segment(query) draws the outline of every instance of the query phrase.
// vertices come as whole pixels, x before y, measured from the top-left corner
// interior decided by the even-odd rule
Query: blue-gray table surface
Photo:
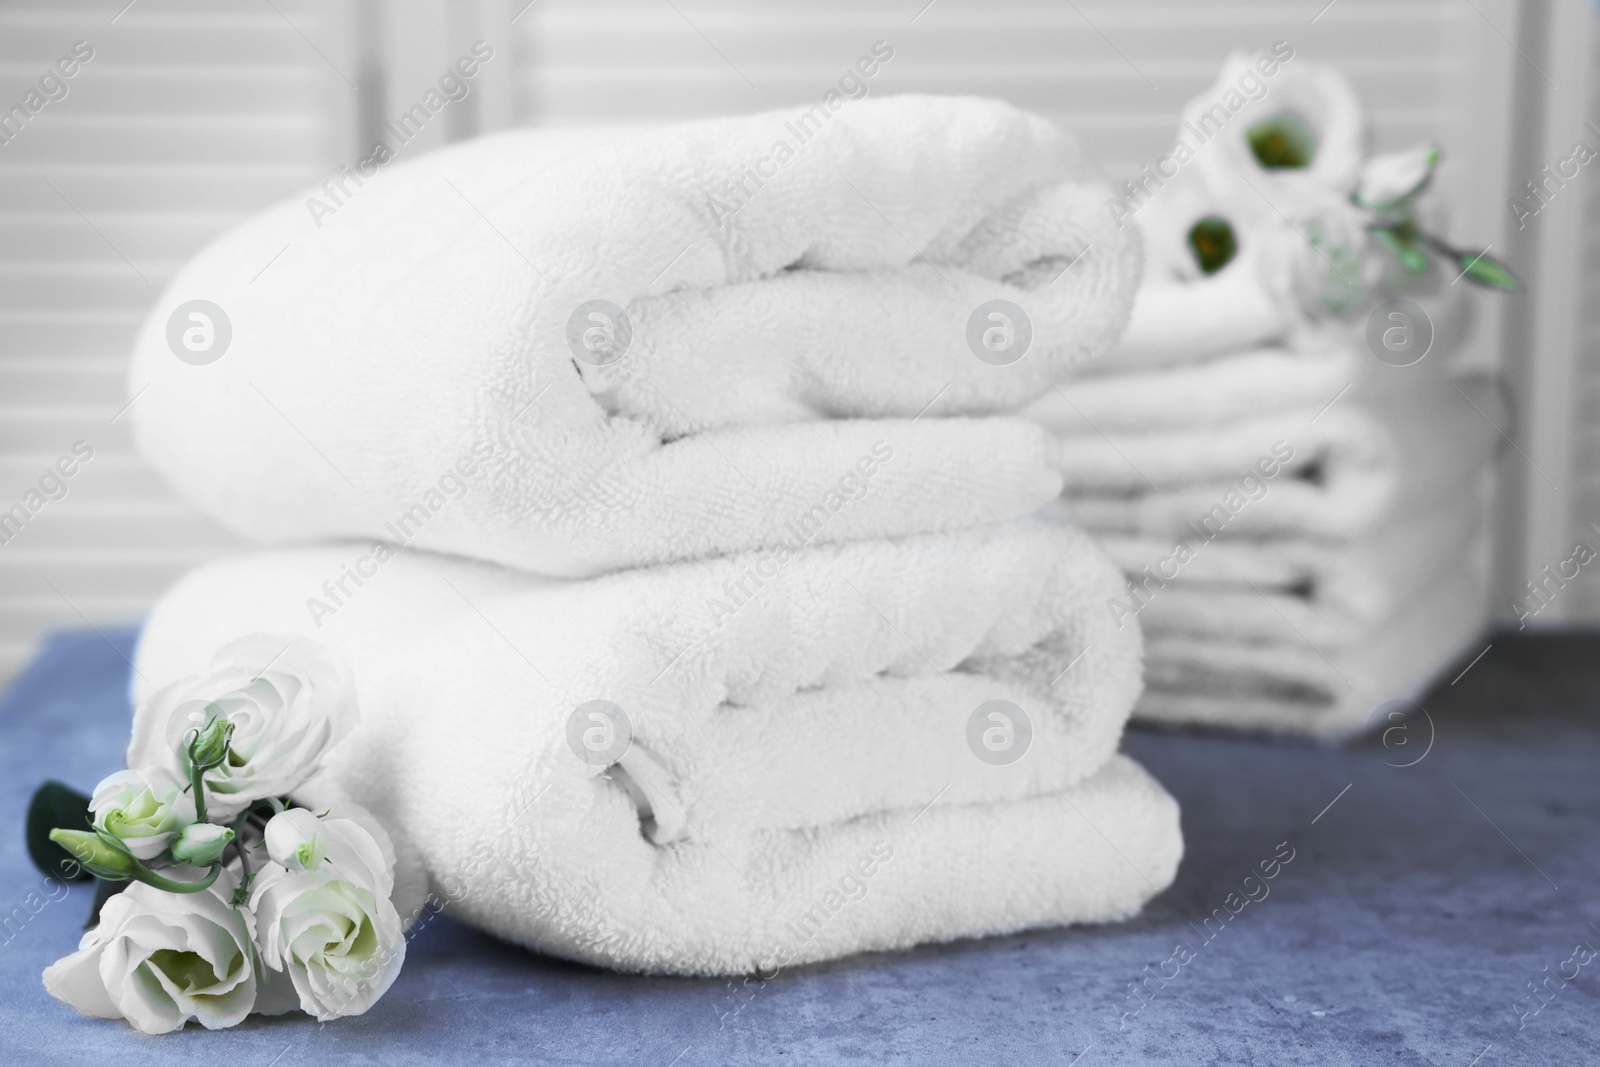
[[[86,789],[121,764],[127,721],[126,688],[133,631],[57,635],[0,702],[0,1063],[19,1064],[161,1062],[285,1067],[336,1059],[339,1063],[758,1064],[901,1063],[1108,1064],[1600,1064],[1600,958],[1581,967],[1569,962],[1579,944],[1600,948],[1600,715],[1600,637],[1502,637],[1457,683],[1436,688],[1404,730],[1338,750],[1249,739],[1131,731],[1125,745],[1181,801],[1187,853],[1176,882],[1131,923],[1050,931],[868,956],[787,972],[767,984],[622,976],[527,953],[439,916],[414,938],[402,976],[370,1014],[324,1026],[298,1015],[147,1039],[117,1023],[82,1019],[43,992],[40,970],[76,946],[91,891],[80,885],[33,913],[23,904],[43,883],[24,855],[21,826],[28,795],[47,776]],[[1243,878],[1287,840],[1295,858],[1209,941],[1204,917],[1241,900]],[[1193,958],[1170,962],[1180,943]]]

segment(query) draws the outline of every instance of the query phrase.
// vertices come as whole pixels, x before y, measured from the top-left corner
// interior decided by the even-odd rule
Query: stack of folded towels
[[[381,816],[468,921],[532,948],[613,968],[666,973],[747,973],[864,950],[1129,916],[1172,879],[1182,849],[1175,802],[1116,747],[1141,685],[1141,632],[1106,613],[1123,575],[1083,533],[1035,513],[1063,488],[1054,440],[1017,411],[1117,341],[1142,274],[1138,236],[1116,226],[1070,139],[1045,121],[993,101],[901,96],[643,132],[516,132],[444,150],[351,186],[331,216],[293,200],[227,234],[181,271],[140,339],[131,376],[142,453],[194,502],[248,536],[275,542],[321,542],[224,560],[187,576],[152,613],[140,643],[135,697],[203,667],[217,646],[248,632],[304,634],[339,654],[358,685],[363,721],[328,767],[337,787]],[[227,349],[206,358],[181,358],[182,314],[199,299],[211,321],[226,315]]]
[[[1358,732],[1392,700],[1410,698],[1476,640],[1486,624],[1480,488],[1494,449],[1493,392],[1451,370],[1449,356],[1467,328],[1465,291],[1436,265],[1395,319],[1382,290],[1392,278],[1352,195],[1376,167],[1362,158],[1364,122],[1353,93],[1337,72],[1298,61],[1279,65],[1236,54],[1213,87],[1186,107],[1178,142],[1197,151],[1164,158],[1157,179],[1128,184],[1113,211],[1144,231],[1147,273],[1128,329],[1111,358],[1042,398],[1027,412],[1057,434],[1066,484],[1061,510],[1092,533],[1128,575],[1129,587],[1107,606],[1117,618],[1144,624],[1148,683],[1135,715],[1148,720],[1329,737]],[[1298,168],[1262,165],[1249,133],[1286,116],[1315,146]]]

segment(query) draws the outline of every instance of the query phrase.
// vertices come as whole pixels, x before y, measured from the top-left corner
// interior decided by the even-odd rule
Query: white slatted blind
[[[732,0],[539,0],[517,21],[526,55],[520,86],[522,121],[564,124],[639,118],[670,120],[785,106],[817,98],[875,39],[887,40],[897,54],[870,83],[874,92],[924,91],[994,95],[1049,116],[1078,132],[1110,174],[1129,173],[1171,147],[1179,106],[1211,83],[1224,57],[1235,47],[1259,48],[1287,39],[1301,58],[1335,62],[1354,80],[1373,117],[1379,148],[1396,147],[1435,135],[1469,159],[1482,135],[1475,82],[1498,73],[1481,65],[1479,49],[1512,51],[1488,19],[1498,17],[1510,27],[1509,5],[1455,0],[1337,0],[1312,22],[1327,1],[1241,0],[1225,3],[1202,0],[1002,0],[797,0],[756,3]]]
[[[65,98],[49,102],[0,148],[0,510],[24,502],[45,471],[82,439],[95,453],[66,483],[67,496],[47,503],[0,549],[0,680],[20,666],[41,629],[138,618],[157,594],[183,570],[232,543],[223,531],[182,505],[131,453],[125,418],[114,419],[126,401],[126,359],[135,329],[176,267],[202,244],[238,218],[318,178],[334,157],[344,82],[319,52],[336,53],[339,30],[310,0],[229,3],[159,0],[42,3],[12,1],[0,7],[0,107],[18,103],[81,40],[95,53],[69,81]]]

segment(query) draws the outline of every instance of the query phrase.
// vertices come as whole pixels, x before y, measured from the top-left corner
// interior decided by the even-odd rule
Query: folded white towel
[[[1498,403],[1491,388],[1469,381],[1431,394],[1351,397],[1323,410],[1304,409],[1216,426],[1161,432],[1080,435],[1061,439],[1056,457],[1066,479],[1065,506],[1071,520],[1097,532],[1171,539],[1198,537],[1197,530],[1230,535],[1286,535],[1341,539],[1355,537],[1394,517],[1418,513],[1455,495],[1488,462],[1499,436],[1488,414]]]
[[[1433,509],[1392,523],[1347,544],[1312,539],[1219,539],[1198,547],[1188,562],[1177,562],[1173,543],[1150,538],[1101,537],[1100,544],[1142,591],[1119,599],[1115,611],[1119,614],[1136,613],[1146,635],[1184,634],[1247,642],[1294,642],[1298,635],[1324,649],[1337,649],[1360,643],[1401,613],[1445,573],[1470,558],[1478,542],[1481,506],[1477,493],[1463,492]]]
[[[1257,417],[1263,413],[1309,409],[1314,413],[1360,379],[1372,358],[1356,352],[1332,334],[1311,339],[1299,350],[1276,345],[1231,352],[1206,361],[1196,361],[1163,368],[1105,373],[1057,384],[1022,412],[1067,441],[1088,436],[1211,427]]]
[[[1108,369],[1144,370],[1206,359],[1216,355],[1285,341],[1293,334],[1296,317],[1258,280],[1253,262],[1241,261],[1214,275],[1183,283],[1154,283],[1144,285],[1136,295],[1128,326],[1108,360]]]
[[[1264,268],[1251,258],[1242,258],[1216,274],[1184,282],[1148,282],[1137,292],[1127,328],[1109,357],[1084,369],[1090,375],[1121,375],[1206,362],[1224,354],[1266,347],[1285,347],[1292,352],[1322,352],[1321,336],[1331,331],[1339,334],[1366,359],[1378,362],[1365,352],[1365,318],[1312,324],[1287,306],[1288,294],[1275,294],[1261,276]],[[1434,338],[1424,358],[1437,365],[1457,351],[1469,332],[1474,318],[1472,297],[1464,285],[1443,284],[1437,277],[1401,294],[1424,311]]]
[[[376,535],[563,576],[771,545],[787,537],[784,525],[836,488],[878,440],[891,441],[897,458],[875,476],[872,493],[816,536],[824,541],[935,530],[1014,517],[1049,498],[1052,481],[1039,431],[1021,422],[943,418],[1018,409],[1072,367],[1105,351],[1124,327],[1141,268],[1137,233],[1116,227],[1105,208],[1109,188],[1089,176],[1072,139],[1045,120],[992,100],[907,96],[849,102],[832,114],[769,113],[633,133],[519,131],[468,143],[382,171],[314,225],[302,197],[275,207],[219,239],[179,272],[140,336],[131,374],[135,431],[142,453],[185,494],[237,530],[264,540]],[[216,361],[198,367],[175,355],[191,299],[217,304],[231,323],[231,341]],[[1007,325],[1021,360],[1003,367],[979,358],[969,340]],[[471,492],[446,506],[440,483],[482,463]],[[997,320],[980,306],[996,298],[1017,305]]]
[[[735,974],[766,967],[785,944],[793,961],[1027,927],[1125,916],[1172,877],[1180,849],[1175,806],[1141,771],[1112,755],[1140,684],[1138,627],[1116,627],[1102,605],[1122,584],[1120,572],[1078,531],[1031,520],[1009,528],[740,556],[625,572],[579,583],[539,578],[495,566],[406,551],[377,566],[355,545],[284,551],[211,564],[187,577],[155,609],[139,645],[140,689],[195,671],[220,642],[253,631],[308,634],[344,656],[359,687],[363,722],[330,758],[333,782],[405,836],[466,919],[530,947],[626,970]],[[631,722],[632,746],[610,767],[581,758],[568,739],[591,722],[581,705],[610,700]],[[863,900],[838,909],[810,940],[793,937],[789,928],[864,858],[880,862]],[[1032,732],[1023,757],[1005,766],[979,756],[985,729],[1006,753],[1005,723],[978,710],[996,699],[1015,703],[1010,745]],[[306,602],[351,569],[373,574],[315,623]]]
[[[1140,720],[1178,725],[1202,725],[1305,735],[1336,739],[1382,724],[1374,714],[1387,702],[1416,700],[1450,667],[1480,651],[1487,622],[1482,564],[1456,566],[1397,618],[1360,644],[1343,650],[1318,648],[1304,639],[1256,644],[1204,637],[1151,634],[1147,641],[1147,687],[1134,713]]]

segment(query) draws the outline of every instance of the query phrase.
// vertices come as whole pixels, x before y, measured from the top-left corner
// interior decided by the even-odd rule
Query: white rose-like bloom
[[[273,817],[265,831],[271,860],[255,878],[251,898],[263,965],[288,974],[303,1010],[322,1021],[366,1012],[390,987],[402,967],[406,945],[401,920],[391,898],[395,883],[388,851],[380,840],[381,831],[364,812],[348,811],[353,817],[318,817],[306,809],[291,809]]]
[[[162,765],[187,778],[186,740],[215,714],[233,724],[228,760],[206,772],[208,818],[229,820],[258,799],[288,795],[318,772],[325,753],[354,727],[359,714],[349,677],[323,647],[302,637],[263,635],[246,636],[218,649],[205,674],[182,679],[154,693],[137,711],[128,756],[130,766]]]
[[[136,882],[106,902],[97,926],[82,937],[79,950],[45,969],[44,986],[53,996],[91,1017],[123,1019],[148,1035],[171,1032],[194,1018],[210,1030],[241,1023],[255,1005],[257,989],[256,962],[249,915],[229,904],[237,880],[225,872],[209,890],[191,894],[173,894]]]
[[[1179,135],[1194,143],[1194,129],[1213,131],[1191,163],[1209,190],[1239,213],[1268,216],[1328,192],[1349,196],[1361,172],[1367,134],[1364,112],[1349,82],[1333,67],[1294,60],[1281,64],[1271,78],[1261,78],[1253,55],[1240,51],[1229,56],[1213,86],[1190,101],[1183,109]],[[1256,157],[1247,135],[1251,127],[1286,113],[1300,119],[1315,137],[1315,152],[1306,168],[1265,168]],[[1265,93],[1258,90],[1246,95],[1254,85],[1265,86]]]
[[[182,831],[197,819],[193,797],[185,791],[187,783],[165,766],[153,766],[111,774],[96,785],[90,807],[95,825],[117,837],[135,858],[147,862],[165,852]]]
[[[1145,241],[1144,284],[1158,284],[1192,281],[1204,276],[1188,240],[1189,232],[1198,220],[1208,217],[1224,217],[1225,208],[1189,175],[1182,174],[1155,192],[1135,213],[1134,218]],[[1240,227],[1234,225],[1236,236]]]

